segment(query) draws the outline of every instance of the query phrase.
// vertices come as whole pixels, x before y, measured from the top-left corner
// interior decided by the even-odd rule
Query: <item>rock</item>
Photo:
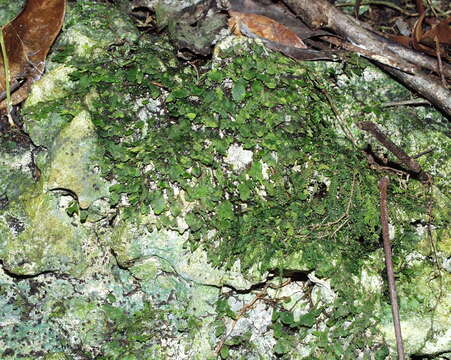
[[[9,205],[7,210],[0,215],[0,257],[6,270],[13,274],[30,276],[45,272],[54,272],[70,274],[78,276],[87,268],[86,257],[83,253],[83,246],[90,237],[85,229],[72,225],[73,220],[58,205],[58,198],[55,194],[29,191],[21,196],[21,200]]]
[[[82,111],[64,128],[60,132],[49,151],[49,166],[44,175],[46,178],[45,187],[45,191],[58,189],[63,190],[67,190],[75,195],[81,209],[87,209],[93,201],[108,195],[108,190],[106,182],[100,177],[98,169],[95,164],[95,158],[100,156],[96,141],[97,140],[94,126],[87,111]]]

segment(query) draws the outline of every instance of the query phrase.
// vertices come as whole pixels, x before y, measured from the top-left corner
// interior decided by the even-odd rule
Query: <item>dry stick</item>
[[[420,180],[424,183],[429,182],[431,178],[430,175],[423,171],[417,161],[416,161],[395,144],[379,129],[375,123],[368,121],[364,121],[357,123],[357,124],[360,129],[367,131],[373,136],[388,150],[393,154],[411,171],[417,175]]]
[[[355,1],[354,10],[354,15],[357,20],[359,16],[359,12],[362,0],[361,2],[361,0],[357,0]]]
[[[447,86],[447,82],[444,75],[443,70],[443,66],[441,58],[441,48],[440,43],[437,36],[434,37],[434,38],[436,49],[436,55],[438,63],[438,68],[437,72],[440,74],[440,78],[443,86],[446,88]]]
[[[381,106],[384,107],[404,106],[415,106],[426,105],[430,105],[432,104],[428,101],[424,99],[417,98],[415,99],[400,101],[395,101],[382,103]]]
[[[402,8],[393,3],[389,1],[381,1],[373,0],[371,1],[363,1],[362,0],[361,5],[376,5],[388,7],[396,10],[402,14],[407,16],[412,17],[418,16],[418,13],[410,13]],[[343,7],[347,7],[354,6],[356,5],[352,2],[348,2],[350,3],[343,3],[335,4],[336,8]]]
[[[385,176],[379,181],[380,197],[381,218],[383,242],[389,289],[389,295],[391,303],[392,313],[397,347],[398,357],[399,360],[405,360],[399,313],[399,309],[397,301],[397,295],[393,267],[391,247],[389,236],[387,203],[387,190],[389,182],[389,178]]]
[[[18,89],[18,88],[24,83],[16,80],[14,80],[11,85],[10,88],[9,92],[12,93]],[[7,91],[5,90],[0,93],[0,102],[1,102],[7,98]]]
[[[310,0],[282,0],[286,5],[307,24],[314,29],[323,28],[331,29],[344,38],[355,45],[380,55],[383,62],[388,59],[392,59],[399,63],[403,64],[407,67],[412,66],[414,62],[427,68],[431,68],[431,65],[436,62],[419,55],[415,52],[393,43],[388,42],[377,35],[362,27],[360,22],[344,14],[333,6],[326,0],[316,0],[313,2]],[[402,83],[420,94],[427,99],[439,110],[446,116],[451,118],[451,92],[447,89],[443,87],[441,83],[434,78],[419,70],[415,70],[415,74],[411,75],[379,62],[378,65],[395,77]],[[451,66],[443,63],[443,71],[446,77],[451,75]],[[436,71],[436,66],[432,66],[433,70]]]

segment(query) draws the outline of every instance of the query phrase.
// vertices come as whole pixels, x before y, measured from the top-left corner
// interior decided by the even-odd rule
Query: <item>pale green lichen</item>
[[[35,82],[24,106],[33,106],[41,102],[51,101],[66,96],[70,87],[70,82],[69,74],[75,70],[75,68],[69,66],[59,65],[46,72],[46,76]]]
[[[155,278],[157,270],[177,274],[183,280],[200,285],[219,287],[224,284],[239,289],[246,289],[251,287],[253,283],[263,281],[264,277],[257,269],[252,269],[244,275],[240,270],[239,259],[227,273],[213,267],[209,263],[206,251],[201,246],[193,252],[188,249],[186,235],[181,235],[174,231],[148,231],[148,221],[144,216],[133,221],[121,221],[111,234],[111,247],[119,264],[124,267],[130,268],[131,273],[141,279]]]
[[[17,146],[17,144],[9,138],[5,136],[0,136],[0,198],[7,196],[9,200],[14,200],[33,183],[33,176],[31,164],[32,160],[31,149],[29,144],[24,146]]]
[[[47,271],[58,271],[64,273],[70,273],[75,276],[80,275],[88,265],[81,259],[85,259],[82,248],[83,243],[88,238],[86,229],[74,227],[70,218],[58,205],[58,200],[55,194],[34,192],[22,194],[21,199],[9,205],[7,211],[0,216],[0,254],[4,267],[15,274],[26,275],[32,275]]]
[[[74,117],[70,123],[60,131],[49,151],[49,167],[45,172],[46,179],[45,190],[64,189],[74,193],[78,200],[79,205],[81,209],[85,209],[89,207],[93,201],[98,200],[99,198],[108,196],[108,190],[105,182],[100,176],[93,163],[96,157],[100,156],[97,147],[97,138],[94,126],[87,111],[82,111]]]

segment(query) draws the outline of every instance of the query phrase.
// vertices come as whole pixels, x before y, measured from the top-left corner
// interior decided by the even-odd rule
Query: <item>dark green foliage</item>
[[[333,96],[343,96],[328,82],[318,83],[319,72],[312,63],[298,64],[277,54],[261,54],[261,48],[255,47],[253,55],[231,55],[232,62],[220,68],[206,69],[199,76],[194,69],[176,61],[170,51],[142,41],[139,45],[127,44],[112,50],[110,64],[80,62],[74,57],[73,62],[79,69],[70,75],[77,85],[74,95],[82,96],[92,92],[92,119],[97,128],[100,144],[105,151],[103,163],[99,164],[104,177],[115,182],[111,187],[111,204],[121,209],[124,218],[151,212],[158,216],[157,227],[163,226],[178,230],[176,217],[182,217],[191,229],[190,243],[194,249],[201,241],[209,251],[212,264],[229,266],[239,257],[243,268],[259,262],[264,269],[270,259],[302,251],[303,261],[324,276],[330,275],[335,269],[324,262],[324,254],[342,258],[348,270],[357,271],[359,260],[379,245],[379,226],[377,178],[368,171],[366,160],[345,140],[339,138],[330,120],[334,118],[330,105],[319,88],[324,88]],[[227,151],[233,143],[253,152],[253,160],[244,170],[235,170],[224,161]],[[47,107],[66,108],[64,117],[69,118],[79,109],[67,110],[67,101],[62,99]],[[182,198],[174,188],[184,191],[184,199],[192,204],[189,213],[185,212]],[[119,202],[124,195],[129,205]],[[410,200],[406,205],[412,207]]]

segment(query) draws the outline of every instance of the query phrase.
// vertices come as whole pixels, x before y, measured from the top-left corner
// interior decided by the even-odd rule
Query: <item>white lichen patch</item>
[[[363,269],[361,273],[361,283],[368,293],[381,293],[383,290],[383,280],[380,275],[376,274],[371,274],[367,269]]]
[[[4,154],[0,159],[0,168],[4,167],[8,168],[12,170],[17,170],[28,173],[30,169],[29,168],[32,161],[31,151],[28,151],[12,156],[8,154]]]
[[[312,300],[314,304],[320,303],[332,303],[336,299],[337,295],[333,290],[330,285],[330,279],[320,279],[316,277],[314,271],[308,274],[309,280],[315,285],[312,291]]]
[[[368,81],[381,80],[385,75],[380,71],[368,67],[364,69],[363,74],[363,79],[366,81]]]
[[[252,151],[244,150],[242,146],[237,144],[232,144],[227,151],[227,155],[224,160],[227,164],[231,165],[233,169],[239,171],[245,169],[252,161],[253,155]]]

